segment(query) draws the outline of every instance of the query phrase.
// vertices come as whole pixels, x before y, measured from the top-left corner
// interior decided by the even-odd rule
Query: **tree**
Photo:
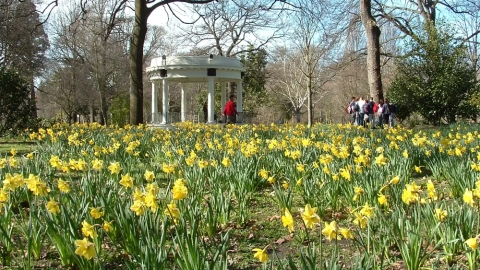
[[[378,25],[376,20],[372,14],[372,5],[371,0],[360,0],[360,11],[362,23],[364,27],[366,35],[367,41],[367,71],[369,86],[370,94],[372,97],[374,96],[379,100],[383,99],[383,89],[381,73],[380,56],[380,37],[381,31]]]
[[[234,1],[217,1],[208,5],[196,6],[192,6],[190,10],[198,20],[192,27],[188,26],[183,28],[182,37],[196,49],[201,48],[201,51],[227,57],[239,57],[245,59],[244,55],[246,54],[251,56],[258,51],[258,56],[263,57],[261,51],[267,44],[284,35],[284,25],[281,15],[285,7],[287,1],[267,0],[236,0]],[[245,108],[250,110],[253,114],[258,106],[253,106],[254,98],[261,97],[251,91],[255,90],[249,85],[243,85]],[[248,65],[245,79],[249,82],[255,72],[259,75],[265,71],[264,67],[262,63],[257,63],[261,65]],[[230,92],[234,93],[237,85],[232,81],[229,85]],[[259,70],[248,70],[250,68],[259,68]],[[265,88],[261,87],[255,89],[260,90]]]
[[[279,49],[271,66],[272,70],[272,78],[270,82],[274,84],[271,90],[289,100],[289,105],[296,116],[297,122],[300,121],[301,109],[306,106],[308,117],[308,124],[312,125],[314,120],[313,109],[314,105],[323,98],[327,91],[323,86],[334,77],[339,70],[336,61],[336,53],[334,49],[338,46],[338,42],[346,26],[342,23],[341,6],[325,1],[299,1],[301,8],[295,11],[292,15],[291,21],[292,25],[291,40],[288,44],[289,48],[285,47]]]
[[[130,74],[130,124],[136,125],[143,122],[143,57],[145,41],[148,27],[147,22],[149,17],[156,8],[163,6],[169,8],[169,5],[176,3],[199,4],[206,4],[215,0],[113,0],[111,12],[105,19],[107,26],[111,26],[115,25],[117,19],[117,15],[125,10],[125,8],[133,8],[135,13],[134,18],[134,24],[131,34],[129,50]],[[39,12],[45,15],[45,21],[49,18],[54,7],[58,5],[58,0],[51,0],[44,2],[45,8]],[[80,7],[85,15],[88,13],[89,5],[90,0],[80,1]]]
[[[30,98],[30,92],[29,85],[26,81],[22,79],[20,75],[12,69],[0,68],[0,135],[4,135],[7,133],[17,134],[29,127],[32,127],[35,122],[32,116],[32,111],[35,110],[34,104]]]
[[[243,83],[243,89],[245,93],[244,97],[245,101],[243,104],[244,110],[253,112],[258,106],[258,104],[263,104],[265,100],[266,94],[266,90],[265,86],[267,81],[267,53],[265,49],[255,50],[252,45],[251,48],[246,55],[244,54],[239,57],[244,66],[246,70],[242,81]]]
[[[143,56],[145,40],[147,32],[147,22],[150,15],[155,9],[161,6],[167,6],[172,3],[178,2],[192,4],[204,4],[214,1],[212,0],[135,0],[135,17],[133,29],[130,41],[130,47],[129,51],[130,55],[130,124],[134,125],[143,123]],[[125,4],[129,0],[124,0]]]
[[[198,20],[192,27],[184,27],[182,37],[195,47],[202,47],[211,53],[227,57],[232,57],[263,48],[268,43],[283,36],[283,29],[284,25],[280,16],[286,1],[268,0],[237,0],[233,1],[217,1],[208,5],[196,6],[192,6],[190,10]]]
[[[407,117],[415,111],[431,123],[438,124],[442,118],[449,123],[454,122],[457,116],[469,118],[478,113],[478,108],[471,102],[472,98],[480,92],[480,86],[476,77],[475,66],[467,60],[465,47],[453,38],[453,31],[431,26],[427,27],[423,35],[417,35],[416,39],[411,39],[407,55],[398,61],[397,68],[398,72],[389,91],[389,97],[399,108],[398,115],[400,119]]]
[[[13,68],[21,72],[21,76],[30,83],[30,99],[35,103],[35,97],[34,78],[39,75],[43,68],[43,64],[45,60],[45,53],[49,45],[48,38],[40,21],[39,15],[36,11],[36,5],[30,0],[21,1],[9,0],[4,0],[0,6],[0,67]],[[34,109],[31,116],[36,117],[37,112]]]

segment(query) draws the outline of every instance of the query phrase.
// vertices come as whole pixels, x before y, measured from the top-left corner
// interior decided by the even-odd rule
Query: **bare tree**
[[[173,3],[204,4],[214,1],[212,0],[135,0],[134,8],[135,12],[135,16],[134,25],[130,42],[130,104],[130,124],[136,125],[143,122],[143,53],[146,35],[147,33],[147,22],[150,15],[154,10],[161,6],[168,6]]]
[[[360,11],[362,23],[365,29],[366,36],[367,40],[367,72],[369,84],[370,95],[377,97],[378,100],[383,99],[383,90],[381,73],[380,58],[380,37],[381,31],[378,25],[376,20],[372,14],[372,5],[371,0],[360,0]]]
[[[313,125],[313,107],[317,101],[313,101],[313,95],[317,94],[320,98],[324,96],[325,91],[322,92],[322,86],[334,76],[338,70],[334,60],[335,48],[338,47],[338,42],[347,27],[343,22],[343,12],[342,6],[332,2],[319,0],[315,1],[305,1],[301,2],[301,9],[293,15],[296,28],[292,34],[295,38],[293,43],[295,48],[300,51],[304,65],[300,66],[302,74],[306,79],[308,125]]]
[[[257,50],[263,47],[273,40],[283,36],[283,31],[284,25],[280,16],[281,11],[285,8],[285,4],[281,1],[263,0],[237,0],[233,1],[218,1],[212,4],[200,6],[193,6],[189,9],[194,15],[194,19],[198,17],[198,21],[192,27],[188,26],[183,27],[183,32],[182,37],[188,42],[196,47],[201,47],[210,53],[214,53],[223,56],[230,57],[245,53],[252,49]]]
[[[292,49],[280,48],[276,53],[276,57],[270,66],[272,77],[270,81],[272,85],[271,90],[285,97],[292,108],[298,121],[300,120],[301,109],[306,106],[308,117],[308,124],[312,125],[314,120],[313,113],[313,107],[326,93],[325,84],[333,78],[339,69],[336,59],[338,44],[347,24],[340,23],[345,20],[341,15],[342,6],[337,4],[324,1],[299,1],[301,8],[294,12],[289,20],[293,25],[292,30],[289,34],[291,40],[288,45]]]

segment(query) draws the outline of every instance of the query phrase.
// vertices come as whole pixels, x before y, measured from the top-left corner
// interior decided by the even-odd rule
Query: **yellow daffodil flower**
[[[288,228],[289,232],[293,232],[294,230],[294,220],[291,214],[287,208],[286,207],[284,215],[281,217],[283,225],[283,226]]]
[[[128,173],[124,175],[123,174],[119,183],[119,184],[127,188],[132,188],[133,186],[133,182],[134,178],[130,176],[130,174]]]
[[[260,262],[264,263],[268,261],[268,254],[265,249],[255,248],[251,250],[254,252],[255,252],[254,257],[255,258],[259,260]]]
[[[85,257],[88,260],[93,259],[91,258],[95,257],[95,253],[94,244],[90,242],[89,242],[87,238],[83,238],[83,240],[75,240],[75,244],[77,247],[76,251],[75,249],[75,254]]]
[[[316,224],[320,222],[320,218],[316,213],[317,208],[312,208],[308,203],[305,207],[304,211],[301,215],[306,227],[310,229],[313,229],[315,225]]]
[[[46,209],[51,213],[55,215],[58,213],[60,213],[59,203],[54,201],[55,200],[51,199],[50,200],[46,205]]]
[[[104,212],[103,212],[101,207],[92,207],[90,211],[90,215],[95,219],[97,219],[101,218],[104,214]]]
[[[476,250],[478,246],[478,238],[476,237],[472,238],[471,238],[465,241],[465,244],[473,250]]]

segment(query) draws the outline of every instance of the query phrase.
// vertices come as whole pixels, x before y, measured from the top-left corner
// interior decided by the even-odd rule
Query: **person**
[[[229,100],[225,105],[222,115],[226,116],[226,124],[235,124],[236,122],[236,118],[237,112],[235,106],[234,100],[235,98],[233,94],[229,96]]]
[[[397,111],[397,107],[394,103],[390,103],[390,112],[389,125],[390,127],[394,127],[395,121],[394,122],[395,115]]]
[[[383,123],[385,125],[389,125],[390,121],[389,121],[391,113],[391,109],[390,106],[388,98],[387,100],[386,98],[382,107]]]
[[[377,106],[376,105],[373,99],[373,97],[370,97],[370,101],[368,103],[368,107],[367,105],[368,111],[368,116],[370,124],[370,128],[374,129],[375,127],[375,114],[373,114],[377,111],[375,110]]]
[[[207,123],[208,112],[207,101],[205,101],[203,105],[204,122],[205,123]]]
[[[350,115],[350,124],[354,124],[356,120],[356,114],[355,110],[356,102],[356,98],[354,97],[352,97],[350,102],[348,106],[349,106],[348,109],[349,107],[348,111]]]
[[[380,99],[378,104],[377,107],[377,117],[378,121],[377,126],[381,128],[382,126],[383,128],[383,103],[384,105],[383,99]]]
[[[357,102],[357,105],[359,109],[358,114],[357,121],[357,125],[360,126],[364,126],[364,119],[365,117],[364,106],[366,103],[362,96],[361,96]]]

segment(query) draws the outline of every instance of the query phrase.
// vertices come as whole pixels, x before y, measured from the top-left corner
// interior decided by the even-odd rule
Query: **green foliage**
[[[456,116],[470,118],[478,112],[478,107],[472,104],[471,100],[480,90],[474,66],[467,60],[464,46],[456,42],[453,36],[454,31],[450,31],[446,28],[430,26],[426,29],[423,34],[407,44],[408,51],[406,55],[398,61],[397,66],[398,72],[388,92],[388,96],[391,102],[396,104],[398,108],[397,116],[401,121],[415,112],[419,114],[430,123],[437,124],[443,119],[450,123],[455,121]]]
[[[243,107],[244,111],[248,111],[255,112],[255,108],[260,104],[263,104],[266,97],[266,91],[265,86],[267,78],[267,73],[266,69],[267,61],[267,53],[265,49],[255,50],[251,45],[246,55],[241,55],[241,61],[244,65],[246,69],[243,79],[244,99]]]
[[[0,135],[11,134],[17,134],[28,128],[33,128],[37,120],[32,116],[35,109],[35,104],[30,101],[30,86],[22,79],[18,73],[12,70],[4,69],[0,69]]]
[[[112,100],[112,105],[110,109],[111,115],[112,113],[111,122],[112,124],[122,126],[128,124],[129,114],[129,99],[128,95],[118,95],[117,97]]]

